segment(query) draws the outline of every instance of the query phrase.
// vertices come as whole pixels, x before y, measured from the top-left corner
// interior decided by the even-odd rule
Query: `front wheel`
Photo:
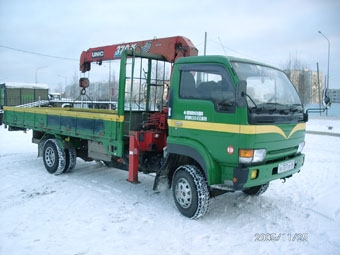
[[[208,188],[207,183],[204,176],[198,167],[191,165],[184,165],[177,168],[175,172],[173,177],[172,184],[173,197],[177,208],[183,215],[192,219],[196,219],[203,216],[207,211],[210,197]]]
[[[66,160],[65,153],[64,149],[60,146],[59,145],[56,139],[49,139],[44,143],[43,150],[43,159],[44,165],[47,171],[51,174],[56,174],[56,175],[60,174],[64,171],[66,164]]]
[[[269,181],[268,183],[261,185],[245,189],[242,191],[246,194],[249,195],[257,196],[262,194],[267,190],[269,186]]]

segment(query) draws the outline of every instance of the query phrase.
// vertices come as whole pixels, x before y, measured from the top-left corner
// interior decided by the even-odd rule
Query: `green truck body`
[[[75,165],[75,158],[79,157],[85,160],[102,160],[106,165],[128,169],[130,182],[138,181],[135,175],[136,168],[145,173],[156,172],[154,189],[172,188],[175,204],[182,214],[191,218],[200,218],[207,210],[210,197],[226,192],[232,192],[240,190],[249,195],[259,195],[268,188],[269,182],[279,179],[285,179],[300,171],[304,161],[302,150],[304,145],[306,122],[307,118],[298,96],[292,84],[282,71],[270,66],[252,61],[224,56],[192,56],[179,58],[172,67],[170,89],[165,88],[166,79],[153,80],[153,60],[161,61],[158,57],[130,50],[123,50],[119,58],[120,68],[117,110],[77,109],[73,108],[35,107],[28,108],[4,107],[4,122],[10,130],[33,129],[33,141],[39,145],[39,155],[43,156],[45,167],[51,173],[58,174],[71,170]],[[127,65],[135,68],[137,59],[145,60],[147,67],[145,83],[146,89],[143,100],[145,107],[135,107],[135,97],[126,98],[128,92],[131,96],[136,88],[140,90],[142,82],[138,81],[134,87],[134,70],[128,71]],[[160,88],[158,108],[153,98],[153,88]],[[164,96],[167,90],[170,97]]]

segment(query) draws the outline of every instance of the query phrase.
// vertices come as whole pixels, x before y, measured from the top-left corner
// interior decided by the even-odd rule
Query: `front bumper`
[[[301,167],[303,166],[304,162],[305,154],[301,154],[286,160],[276,161],[272,163],[267,163],[267,164],[251,166],[234,168],[233,187],[234,190],[241,190],[252,187],[264,184],[277,179],[281,179],[290,177],[294,174],[300,171]],[[291,161],[294,160],[295,162],[294,168],[290,170],[282,172],[283,173],[278,173],[278,169],[279,165],[285,162]],[[258,170],[257,178],[251,179],[251,172],[254,170]]]

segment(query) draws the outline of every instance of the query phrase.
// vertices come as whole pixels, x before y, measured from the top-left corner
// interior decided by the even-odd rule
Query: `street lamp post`
[[[38,79],[37,75],[39,70],[45,68],[49,67],[47,66],[44,66],[36,68],[35,73],[35,83],[38,83]]]
[[[319,30],[318,33],[319,33],[327,40],[328,44],[328,61],[327,76],[327,87],[325,89],[325,94],[328,88],[329,90],[329,70],[330,54],[330,42],[328,38]],[[328,109],[326,109],[326,116],[328,116]]]
[[[329,71],[330,55],[330,42],[328,38],[320,31],[317,32],[320,33],[328,42],[328,62],[327,77],[327,90],[329,87]]]

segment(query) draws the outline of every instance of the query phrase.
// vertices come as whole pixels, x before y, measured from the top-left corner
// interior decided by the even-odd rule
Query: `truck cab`
[[[197,56],[179,59],[175,64],[171,80],[168,116],[169,134],[167,140],[167,156],[173,159],[168,160],[169,169],[165,167],[158,174],[160,180],[162,175],[169,175],[168,183],[173,186],[175,201],[178,208],[183,213],[190,217],[196,217],[203,212],[206,208],[199,208],[205,201],[195,202],[197,211],[191,209],[193,197],[188,198],[186,194],[190,193],[184,184],[196,183],[200,179],[206,180],[199,184],[200,189],[206,184],[209,195],[200,194],[201,190],[195,191],[197,199],[207,196],[224,192],[241,190],[245,193],[251,195],[259,195],[267,189],[270,181],[287,178],[300,171],[304,161],[303,147],[306,127],[303,107],[295,88],[284,73],[279,69],[253,61],[236,58],[220,56]],[[179,171],[180,177],[175,178]],[[200,170],[199,176],[194,176]],[[175,173],[170,172],[177,168]]]

